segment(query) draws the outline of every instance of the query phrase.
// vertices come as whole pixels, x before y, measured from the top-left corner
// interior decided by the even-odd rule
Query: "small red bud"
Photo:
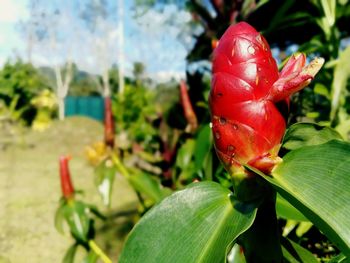
[[[59,161],[60,163],[60,176],[62,193],[64,197],[64,198],[68,199],[73,197],[74,193],[74,189],[72,183],[69,169],[68,162],[71,158],[70,156],[61,156]]]
[[[180,100],[184,111],[185,117],[188,123],[190,131],[193,132],[198,128],[198,123],[197,118],[193,109],[189,96],[186,83],[184,80],[181,80],[180,85]]]
[[[106,97],[104,103],[105,101],[104,124],[104,134],[105,144],[110,147],[113,148],[114,146],[115,140],[114,142],[115,133],[114,120],[112,110],[112,106],[111,99],[107,97]]]

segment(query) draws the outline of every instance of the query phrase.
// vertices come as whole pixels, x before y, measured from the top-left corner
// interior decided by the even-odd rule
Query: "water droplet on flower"
[[[223,95],[223,93],[220,92],[215,95],[219,98],[221,98]]]
[[[262,68],[261,70],[261,67],[259,67],[257,68],[258,72],[261,72]]]
[[[250,46],[248,48],[248,53],[252,55],[256,54],[255,53],[255,51],[254,47]]]
[[[233,124],[232,126],[234,130],[238,130],[238,125],[237,124]]]
[[[215,137],[216,139],[220,139],[220,133],[219,132],[215,132]]]
[[[233,57],[235,53],[235,48],[232,48],[231,55]]]
[[[228,146],[228,151],[233,151],[235,147],[231,145]]]
[[[209,124],[210,129],[214,128],[213,127],[213,125],[211,121]]]
[[[221,125],[225,125],[227,121],[226,118],[222,117],[221,118],[220,116],[219,121]]]
[[[256,36],[257,43],[258,42],[261,44],[263,44],[260,33],[259,35]]]

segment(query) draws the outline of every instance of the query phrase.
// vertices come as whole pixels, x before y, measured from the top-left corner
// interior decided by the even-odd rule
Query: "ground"
[[[5,140],[4,131],[0,131],[1,142],[7,141],[0,146],[0,263],[23,263],[60,262],[66,250],[72,242],[69,235],[64,236],[58,233],[54,226],[54,216],[61,193],[58,170],[58,157],[63,154],[70,154],[73,158],[70,162],[72,176],[75,187],[84,191],[83,199],[104,209],[93,182],[93,170],[87,163],[83,154],[85,146],[102,139],[103,133],[103,128],[101,124],[93,120],[81,117],[73,117],[60,122],[56,122],[45,132],[19,131],[9,140]],[[135,211],[136,205],[136,198],[128,183],[118,175],[114,185],[113,203],[111,208],[108,212],[114,214],[116,219],[105,227],[98,230],[99,236],[97,242],[104,247],[115,261],[121,249],[125,235],[133,224],[126,220],[124,215],[131,211]]]

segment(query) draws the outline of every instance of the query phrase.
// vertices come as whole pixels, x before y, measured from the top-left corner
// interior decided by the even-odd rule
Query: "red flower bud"
[[[192,132],[196,130],[198,127],[198,123],[197,118],[193,109],[189,96],[186,83],[184,80],[181,80],[180,85],[180,100],[184,111],[185,117],[187,121],[189,126],[189,130]]]
[[[114,141],[115,133],[114,120],[112,110],[112,106],[111,99],[107,97],[106,97],[104,103],[105,101],[104,124],[104,135],[105,143],[106,145],[111,147],[112,149],[114,146]]]
[[[74,196],[74,189],[72,183],[69,169],[68,162],[71,158],[70,156],[61,156],[59,162],[60,160],[60,176],[62,193],[64,197],[64,198],[68,199]]]
[[[305,67],[305,55],[301,54],[292,56],[279,74],[276,63],[272,56],[268,43],[255,29],[244,21],[228,28],[220,40],[218,46],[214,51],[212,87],[209,98],[213,134],[217,154],[228,170],[234,174],[241,173],[241,164],[247,163],[264,172],[269,172],[279,159],[277,155],[282,137],[286,128],[285,120],[276,106],[276,102],[287,101],[290,95],[298,91],[310,83],[323,64],[323,59],[318,58]]]
[[[213,38],[211,41],[212,50],[213,50],[217,47],[219,42],[218,41],[216,38]]]

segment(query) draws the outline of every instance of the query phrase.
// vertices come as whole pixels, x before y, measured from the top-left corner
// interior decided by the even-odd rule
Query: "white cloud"
[[[169,70],[171,71],[159,71],[152,74],[148,74],[148,78],[149,77],[155,80],[159,83],[166,82],[172,79],[172,78],[178,81],[185,78],[185,72],[183,71],[173,71]]]
[[[27,1],[25,0],[16,1],[12,0],[0,0],[0,8],[1,6],[0,13],[0,23],[14,23],[18,21],[28,15],[27,8],[26,10],[26,5]]]

